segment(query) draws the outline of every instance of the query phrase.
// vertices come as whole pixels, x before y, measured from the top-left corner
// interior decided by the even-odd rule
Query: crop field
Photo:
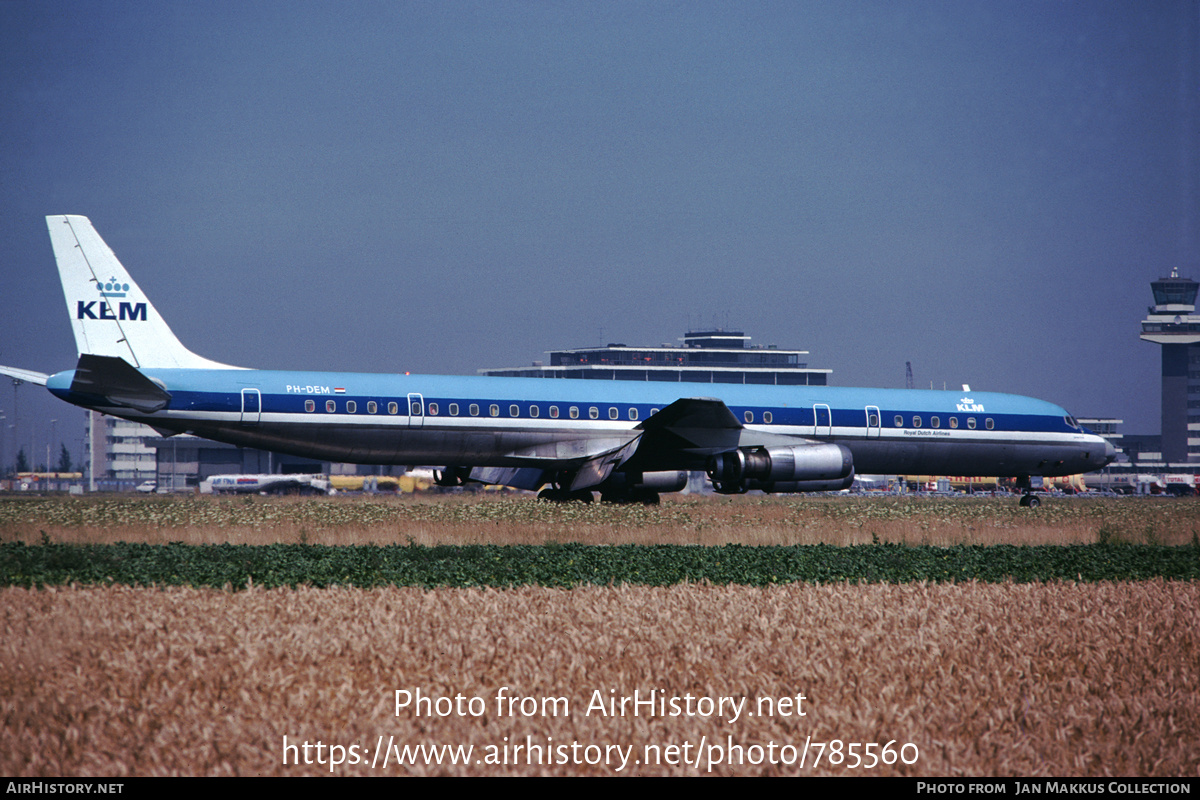
[[[5,498],[0,506],[0,772],[20,776],[240,775],[622,775],[1199,776],[1200,754],[1200,503],[1184,500],[1063,498],[1031,511],[1005,499],[725,498],[666,500],[660,507],[541,504],[522,497],[442,498]],[[273,560],[295,561],[300,579],[283,574]]]
[[[509,545],[571,542],[590,545],[859,545],[880,542],[914,545],[1065,545],[1116,543],[1172,546],[1192,543],[1200,531],[1200,503],[1184,500],[1130,498],[1056,498],[1033,510],[1020,508],[1014,496],[969,498],[855,497],[668,497],[658,506],[531,502],[530,497],[488,495],[401,497],[340,496],[335,498],[177,497],[0,498],[0,542],[115,543],[390,545],[394,544]]]

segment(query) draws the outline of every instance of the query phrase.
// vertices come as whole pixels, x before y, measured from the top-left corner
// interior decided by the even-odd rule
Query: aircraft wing
[[[469,480],[524,489],[535,489],[552,479],[561,471],[573,474],[569,489],[573,491],[590,488],[604,482],[613,470],[629,458],[636,449],[641,434],[635,431],[626,435],[608,436],[586,439],[567,439],[544,443],[509,453],[508,458],[529,462],[529,467],[478,467],[471,470]]]
[[[3,366],[0,366],[0,375],[4,375],[19,381],[33,383],[39,385],[45,385],[49,376],[50,375],[34,371],[26,370]]]

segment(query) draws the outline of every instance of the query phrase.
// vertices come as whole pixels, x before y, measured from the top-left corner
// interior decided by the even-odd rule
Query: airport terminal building
[[[683,336],[681,345],[634,346],[618,343],[583,348],[548,351],[551,363],[536,362],[527,368],[479,369],[480,374],[491,376],[749,384],[766,385],[827,385],[831,369],[810,368],[803,359],[809,351],[779,349],[774,345],[752,346],[743,331],[713,329],[690,331]]]

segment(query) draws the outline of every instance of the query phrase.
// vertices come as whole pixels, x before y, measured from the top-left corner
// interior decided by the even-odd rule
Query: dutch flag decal
[[[344,394],[346,390],[345,389],[344,387],[335,387],[334,392],[337,394]]]

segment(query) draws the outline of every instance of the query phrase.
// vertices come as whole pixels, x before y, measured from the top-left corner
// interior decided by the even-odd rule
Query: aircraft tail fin
[[[206,359],[188,350],[177,338],[110,249],[97,233],[87,216],[55,215],[46,218],[76,342],[78,354],[120,358],[135,367],[228,369],[233,367]]]

